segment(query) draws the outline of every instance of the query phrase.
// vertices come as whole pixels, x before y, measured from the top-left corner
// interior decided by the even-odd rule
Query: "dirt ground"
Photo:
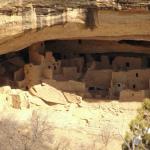
[[[94,100],[89,100],[84,101],[80,104],[55,105],[47,107],[42,107],[32,106],[31,109],[17,110],[18,109],[8,108],[4,107],[0,109],[0,126],[1,130],[0,137],[0,150],[9,150],[13,149],[18,150],[24,149],[28,145],[29,149],[47,150],[48,149],[53,150],[57,149],[62,150],[101,150],[105,149],[110,150],[120,150],[123,139],[125,133],[128,129],[128,125],[131,120],[136,116],[136,110],[141,106],[141,102],[122,102],[116,101]]]
[[[136,116],[137,112],[136,110],[141,107],[141,102],[121,102],[115,101],[93,100],[88,100],[88,102],[84,102],[79,106],[72,104],[65,110],[58,114],[57,111],[59,111],[59,107],[55,107],[55,117],[60,119],[53,121],[58,121],[57,125],[62,125],[63,122],[63,124],[65,129],[69,129],[69,133],[74,132],[73,135],[69,136],[69,139],[74,138],[74,135],[81,137],[83,136],[82,141],[83,139],[83,144],[84,145],[88,145],[84,143],[89,143],[93,144],[86,149],[103,149],[107,147],[107,150],[111,150],[113,149],[120,150],[123,140],[122,138],[124,137],[125,133],[128,129],[130,121]],[[81,144],[76,144],[75,149],[80,145]],[[78,147],[78,149],[83,149],[80,147]],[[74,139],[73,141],[79,141]],[[85,134],[86,132],[86,138],[85,136],[84,138]],[[63,115],[67,115],[68,116],[63,116]],[[64,134],[68,136],[66,133]],[[68,131],[66,130],[67,131],[62,131],[64,132]]]

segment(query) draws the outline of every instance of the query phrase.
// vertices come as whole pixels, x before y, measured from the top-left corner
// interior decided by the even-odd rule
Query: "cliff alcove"
[[[74,150],[95,149],[93,150],[106,149],[110,150],[114,149],[119,150],[123,141],[123,137],[128,127],[128,123],[134,118],[141,103],[146,98],[150,98],[150,13],[150,5],[149,0],[84,0],[80,1],[72,0],[54,0],[1,0],[0,3],[0,114],[0,149],[10,150],[33,149],[39,149],[43,150],[52,149],[69,149]]]

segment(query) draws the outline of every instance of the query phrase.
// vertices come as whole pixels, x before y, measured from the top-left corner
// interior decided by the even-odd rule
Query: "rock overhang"
[[[92,3],[87,3],[83,0],[80,4],[73,1],[66,1],[68,5],[65,5],[59,1],[51,1],[43,0],[45,1],[36,0],[38,1],[33,0],[31,1],[27,0],[19,1],[9,1],[7,2],[1,1],[0,14],[1,20],[0,27],[0,54],[4,54],[10,52],[20,50],[33,44],[40,41],[52,40],[77,39],[100,40],[141,40],[150,41],[150,30],[149,23],[150,25],[149,14],[149,2],[145,0],[135,1],[116,1],[112,0],[106,1],[101,0],[99,1],[92,1]],[[90,18],[93,23],[94,27],[92,29],[86,25],[87,18]],[[92,20],[91,15],[87,14],[89,8],[92,13]]]

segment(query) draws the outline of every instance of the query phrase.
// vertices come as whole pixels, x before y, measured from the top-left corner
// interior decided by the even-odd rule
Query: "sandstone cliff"
[[[128,0],[124,1],[120,0],[108,0],[86,1],[82,0],[80,3],[73,0],[72,1],[68,0],[64,1],[60,0],[55,1],[51,0],[6,0],[1,0],[0,5],[0,55],[5,53],[22,49],[36,42],[41,41],[53,39],[60,39],[87,38],[106,39],[117,39],[115,38],[124,39],[136,39],[149,40],[150,36],[149,4],[149,0]],[[87,28],[93,25],[97,25],[97,28],[93,29]]]

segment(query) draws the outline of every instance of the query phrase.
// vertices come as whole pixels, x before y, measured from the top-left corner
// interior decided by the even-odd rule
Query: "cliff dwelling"
[[[78,39],[76,40],[52,40],[43,42],[39,42],[32,45],[20,51],[3,55],[1,55],[1,85],[9,85],[13,88],[18,88],[27,91],[29,90],[32,94],[38,96],[36,95],[40,93],[39,97],[43,98],[42,91],[39,90],[42,89],[42,87],[38,87],[38,85],[44,86],[43,87],[43,95],[45,93],[44,84],[48,85],[60,91],[69,93],[77,95],[83,98],[104,99],[109,100],[118,99],[119,101],[126,100],[139,100],[150,97],[150,54],[140,53],[136,51],[128,51],[120,52],[119,48],[122,49],[120,42],[113,41],[109,41],[85,40]],[[141,48],[148,45],[143,42]],[[110,49],[108,45],[111,43],[112,49]],[[52,97],[47,95],[46,100]],[[55,103],[55,100],[48,100],[51,102]],[[134,40],[129,42],[131,43],[135,44]],[[139,48],[138,44],[133,46],[138,48]],[[112,52],[111,51],[116,48],[116,51]],[[64,99],[62,101],[58,103],[64,103]],[[124,41],[124,42],[128,43],[128,41]],[[126,46],[122,48],[124,48],[125,50]],[[103,52],[101,51],[103,48]]]
[[[149,109],[150,91],[150,0],[0,0],[0,115],[0,150],[20,150],[24,149],[33,150],[119,150],[125,150],[122,145],[126,140],[125,134],[131,129],[130,122],[137,116],[137,110],[145,100]],[[143,133],[148,134],[150,125],[145,123],[145,118],[148,123],[150,118],[147,112],[141,114],[142,123],[135,126],[135,132],[136,136],[132,135],[132,139],[128,141],[129,150],[138,148],[130,148],[131,142],[135,140],[147,142]],[[138,127],[142,125],[142,129]]]

